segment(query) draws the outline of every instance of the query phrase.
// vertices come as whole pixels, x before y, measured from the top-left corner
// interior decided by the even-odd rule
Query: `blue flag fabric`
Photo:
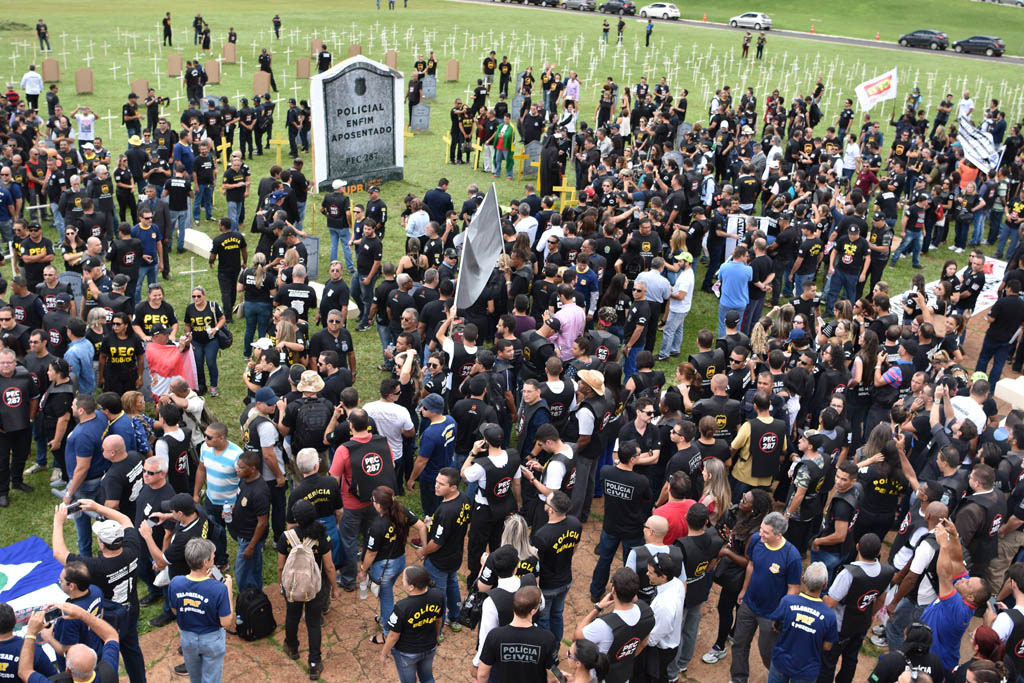
[[[48,543],[40,537],[32,536],[0,549],[0,602],[10,602],[19,597],[56,583],[63,568],[61,564],[53,558],[52,551]]]

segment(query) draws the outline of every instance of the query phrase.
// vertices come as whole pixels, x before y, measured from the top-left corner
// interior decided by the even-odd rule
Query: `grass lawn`
[[[659,24],[651,51],[634,42],[642,39],[642,24],[630,22],[622,51],[599,46],[601,16],[538,12],[521,7],[481,7],[430,0],[412,0],[415,9],[377,12],[371,2],[339,4],[328,10],[307,0],[255,11],[252,3],[227,0],[204,14],[215,36],[211,58],[218,56],[230,25],[238,32],[241,65],[224,64],[221,85],[208,85],[206,95],[250,96],[256,54],[262,45],[272,49],[281,98],[309,96],[304,80],[294,92],[295,57],[308,53],[311,36],[325,38],[337,61],[348,54],[348,43],[361,42],[363,53],[382,61],[386,47],[399,50],[399,69],[409,73],[416,53],[432,47],[442,62],[456,56],[462,66],[460,83],[439,83],[432,113],[432,132],[408,138],[404,181],[386,184],[382,195],[396,216],[407,193],[427,191],[441,175],[448,177],[456,204],[470,182],[486,185],[490,178],[465,166],[445,166],[442,136],[447,129],[449,104],[475,82],[483,54],[492,47],[522,68],[551,61],[580,73],[584,86],[581,119],[593,119],[596,85],[610,74],[621,84],[634,84],[643,72],[654,82],[664,73],[676,93],[682,86],[690,89],[691,120],[697,120],[716,84],[752,85],[760,98],[777,86],[789,100],[795,91],[809,92],[817,75],[829,85],[824,104],[826,121],[834,120],[841,100],[853,96],[853,84],[898,64],[903,93],[919,82],[930,110],[940,94],[969,84],[979,105],[989,96],[1000,96],[1015,121],[1020,114],[1019,68],[926,53],[829,46],[770,36],[764,63],[738,61],[739,36],[721,31]],[[48,21],[55,55],[62,63],[61,100],[67,110],[86,103],[103,116],[118,111],[128,95],[130,79],[148,78],[155,87],[154,61],[160,72],[159,95],[183,94],[183,86],[166,76],[166,55],[179,54],[188,59],[200,54],[191,41],[191,9],[174,10],[175,48],[161,48],[157,26],[164,9],[119,5],[117,12],[97,11],[95,3],[73,1],[10,7],[1,28],[0,74],[15,83],[31,63],[40,64],[33,27],[40,15]],[[53,499],[47,492],[47,474],[30,477],[35,495],[14,494],[11,507],[0,512],[0,546],[34,533],[49,539]],[[973,3],[942,0],[932,14],[945,16],[944,23],[1008,35],[1020,27],[1018,10]],[[220,357],[220,398],[207,398],[210,409],[228,425],[237,425],[243,393],[241,344],[244,321],[232,325],[238,343]],[[849,18],[837,17],[816,27],[818,31],[864,35],[875,32],[874,23],[896,26],[895,10],[873,1]],[[364,399],[376,399],[380,350],[375,332],[355,334],[359,368],[357,386]],[[686,327],[685,352],[693,348],[698,329],[715,325],[717,298],[697,293]],[[180,317],[188,301],[188,258],[174,255],[166,297]],[[73,72],[90,53],[96,83],[95,94],[75,96]],[[321,274],[326,278],[327,234],[311,195],[305,228],[322,239]],[[115,156],[126,148],[126,135],[115,119],[108,137],[108,121],[100,121],[96,129]],[[400,225],[392,219],[384,258],[397,262],[404,251]],[[802,0],[775,19],[798,29],[810,5]],[[912,271],[906,259],[885,277],[899,291],[909,283]],[[521,184],[499,181],[499,199],[505,204],[522,194]],[[274,160],[272,153],[250,162],[255,184]],[[947,252],[924,257],[928,278],[935,278]],[[284,24],[281,41],[272,40],[270,18],[280,9]],[[730,0],[716,9],[714,19],[725,19],[741,6]],[[217,293],[214,273],[201,273],[195,281]],[[281,135],[286,104],[282,101],[274,130]],[[275,561],[267,554],[266,579],[273,582]],[[216,193],[216,216],[224,216],[223,194]],[[214,224],[204,222],[200,228],[214,235]],[[44,227],[48,238],[57,241],[51,225]],[[165,113],[176,122],[179,107]],[[256,205],[253,199],[246,209],[250,217]],[[418,495],[407,501],[418,508]]]

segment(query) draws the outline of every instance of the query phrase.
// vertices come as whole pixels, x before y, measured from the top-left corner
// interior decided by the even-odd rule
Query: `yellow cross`
[[[513,159],[518,162],[517,175],[517,182],[521,181],[523,173],[524,162],[529,159],[529,154],[524,153],[514,154]],[[539,161],[537,165],[539,166]]]
[[[474,159],[474,170],[479,170],[480,155],[483,150],[483,146],[477,143],[473,143],[472,149],[476,152]]]
[[[285,145],[289,144],[287,140],[275,139],[271,139],[267,143],[275,147],[276,151],[276,165],[281,166],[282,149],[281,148]]]
[[[450,133],[445,133],[442,139],[446,145],[443,149],[443,160],[445,164],[449,164],[449,152],[452,141]]]
[[[227,168],[228,164],[227,150],[231,148],[231,145],[226,138],[216,148],[221,154],[222,165],[225,170]]]
[[[558,186],[553,187],[552,190],[559,193],[560,197],[559,211],[563,210],[567,205],[571,206],[575,204],[577,200],[577,192],[575,187],[565,185],[565,176],[562,176],[562,183]]]

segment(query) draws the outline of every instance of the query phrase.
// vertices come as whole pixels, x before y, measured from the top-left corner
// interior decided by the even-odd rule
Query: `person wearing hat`
[[[110,264],[110,271],[116,279],[119,275],[124,284],[121,290],[122,295],[127,291],[134,294],[137,288],[134,284],[140,280],[140,268],[144,263],[145,249],[141,238],[132,236],[132,226],[122,221],[118,228],[117,238],[111,241],[109,254]],[[135,301],[129,298],[134,309]],[[140,225],[140,235],[142,230]]]
[[[237,118],[239,126],[239,135],[240,151],[244,159],[248,147],[248,159],[253,160],[253,135],[257,122],[257,114],[255,109],[249,106],[249,99],[242,97],[239,102],[240,106],[237,112]]]
[[[382,240],[384,240],[386,224],[388,216],[388,208],[385,202],[380,196],[380,188],[377,186],[370,186],[367,191],[368,193],[368,199],[365,209],[365,218],[373,220],[375,224],[377,237]]]
[[[136,566],[143,556],[143,541],[130,516],[121,511],[88,499],[81,499],[82,511],[103,517],[102,521],[93,522],[92,529],[99,542],[100,555],[95,557],[85,557],[68,552],[64,537],[63,528],[67,513],[64,505],[55,508],[53,541],[55,559],[65,566],[73,562],[81,562],[87,569],[93,585],[102,593],[103,619],[117,628],[120,654],[131,683],[144,683],[146,679],[144,656],[138,642],[139,601],[136,586],[138,580]]]
[[[902,224],[903,232],[903,237],[896,251],[892,253],[890,265],[895,266],[901,255],[910,251],[913,257],[913,268],[918,269],[923,269],[920,260],[920,256],[927,217],[931,203],[930,198],[926,192],[920,192],[913,197],[913,204],[904,211]],[[875,253],[874,258],[884,257],[884,253]],[[876,280],[872,271],[872,286]],[[876,212],[876,226],[878,215]],[[871,237],[874,238],[874,230]],[[873,245],[872,250],[876,251]]]
[[[285,464],[281,441],[281,436],[273,417],[280,400],[274,389],[266,386],[256,391],[246,413],[242,424],[243,450],[259,454],[262,458],[262,477],[270,490],[272,538],[277,538],[284,531],[287,484]]]
[[[441,501],[435,490],[435,481],[441,469],[454,465],[456,429],[456,422],[452,417],[446,414],[444,400],[440,395],[431,392],[419,402],[420,413],[428,423],[421,434],[419,451],[415,459],[407,484],[408,490],[414,490],[419,481],[420,499],[425,516],[433,515]]]
[[[821,485],[825,475],[824,458],[821,451],[827,440],[825,434],[812,430],[798,430],[798,453],[793,455],[794,463],[791,469],[791,484],[784,514],[790,523],[785,537],[795,546],[802,556],[806,550],[812,530],[812,522],[822,506],[825,494]]]
[[[576,397],[578,408],[575,414],[578,427],[577,452],[575,459],[576,473],[578,483],[571,492],[571,505],[569,514],[585,523],[588,519],[599,462],[604,452],[609,433],[605,428],[613,417],[612,406],[606,393],[603,373],[597,370],[585,369],[577,373]]]
[[[345,191],[346,183],[339,179],[332,181],[332,192],[325,194],[321,203],[320,212],[325,215],[330,238],[330,260],[335,261],[338,257],[338,248],[340,243],[343,249],[346,266],[349,273],[354,272],[352,249],[350,244],[351,236],[350,228],[353,224],[353,218],[350,200]]]
[[[130,92],[127,98],[127,102],[122,106],[122,122],[126,129],[126,133],[129,137],[141,135],[141,115],[138,110],[138,95],[134,92]]]
[[[334,407],[331,402],[319,395],[326,384],[316,370],[304,370],[295,388],[301,394],[300,398],[288,401],[285,410],[279,412],[278,431],[285,437],[291,435],[290,444],[291,453],[297,453],[304,448],[312,448],[322,455],[325,451],[324,434],[333,412]]]
[[[857,299],[863,287],[872,258],[868,243],[861,233],[861,228],[858,222],[863,223],[863,213],[865,209],[863,204],[856,208],[861,212],[849,221],[846,233],[841,232],[829,257],[829,287],[826,294],[826,311],[832,311],[841,293],[851,302]]]

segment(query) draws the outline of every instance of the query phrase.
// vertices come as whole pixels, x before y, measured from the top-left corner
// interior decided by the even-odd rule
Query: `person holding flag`
[[[146,345],[145,358],[151,374],[151,389],[155,401],[169,392],[171,381],[178,376],[184,378],[191,389],[195,390],[198,386],[195,359],[190,349],[191,334],[183,335],[177,344],[169,344],[170,333],[166,326],[156,323],[151,329],[151,342]]]
[[[497,178],[500,176],[502,163],[505,163],[507,176],[507,180],[511,181],[513,177],[512,171],[513,167],[513,147],[515,130],[511,123],[511,115],[506,112],[502,121],[499,125],[495,135],[495,157],[493,177]]]

